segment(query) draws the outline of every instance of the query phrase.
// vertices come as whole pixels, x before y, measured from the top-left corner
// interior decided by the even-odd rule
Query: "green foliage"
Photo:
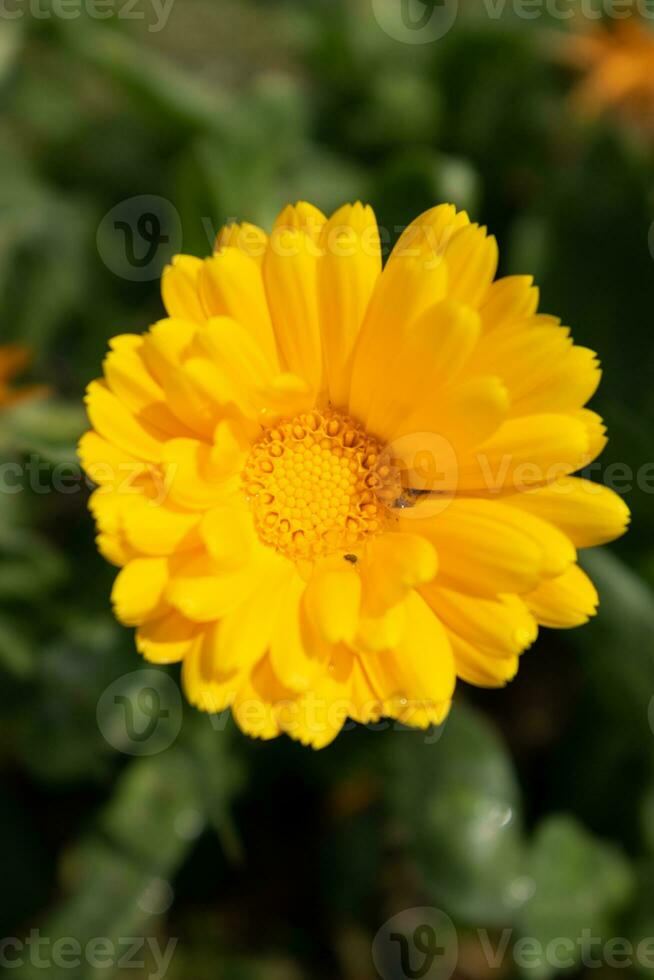
[[[454,29],[432,45],[403,45],[380,29],[368,0],[178,0],[163,31],[148,31],[148,21],[94,17],[0,19],[0,341],[30,344],[36,356],[27,380],[50,387],[52,397],[18,406],[0,419],[0,758],[4,787],[0,805],[0,854],[8,886],[0,900],[0,936],[24,936],[34,927],[52,939],[136,936],[179,941],[167,977],[218,980],[370,979],[372,939],[386,920],[402,910],[436,906],[452,917],[458,932],[462,976],[493,976],[478,936],[512,930],[498,976],[547,980],[558,971],[540,958],[529,969],[515,962],[515,942],[572,941],[575,976],[600,975],[584,966],[577,941],[585,929],[638,944],[654,934],[654,565],[652,345],[654,156],[651,134],[634,132],[610,115],[589,123],[571,109],[571,76],[551,55],[558,23],[488,15],[488,4],[463,3]],[[98,726],[98,701],[119,677],[137,694],[141,664],[130,633],[113,623],[108,597],[114,572],[97,556],[86,506],[88,488],[75,463],[85,385],[99,373],[109,336],[142,329],[162,315],[157,278],[168,256],[163,248],[144,281],[123,279],[108,267],[96,237],[102,218],[123,200],[154,194],[168,200],[181,220],[184,252],[205,254],[222,222],[233,217],[268,224],[285,203],[306,197],[327,211],[357,197],[372,202],[391,240],[413,215],[440,200],[451,200],[490,227],[500,240],[503,272],[533,273],[541,286],[543,310],[563,316],[579,341],[600,352],[606,376],[593,406],[606,418],[611,441],[593,478],[616,484],[633,509],[635,531],[614,549],[582,556],[603,600],[597,620],[573,634],[543,634],[506,692],[463,692],[441,733],[351,730],[318,756],[284,740],[271,744],[248,743],[224,717],[208,718],[186,707],[178,737],[159,755],[131,758]],[[140,970],[60,971],[79,980],[153,975],[151,961]],[[40,975],[28,962],[17,978]]]

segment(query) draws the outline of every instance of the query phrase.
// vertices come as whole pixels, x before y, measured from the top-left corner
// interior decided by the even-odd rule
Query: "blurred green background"
[[[627,969],[615,952],[597,967],[584,965],[579,939],[585,930],[600,940],[654,938],[654,455],[654,256],[654,131],[603,112],[592,121],[579,115],[570,97],[578,77],[555,55],[565,33],[591,23],[523,18],[500,4],[461,1],[455,24],[433,43],[412,44],[393,36],[399,2],[375,18],[372,0],[175,0],[164,25],[152,0],[137,0],[131,16],[97,18],[71,0],[7,0],[0,15],[0,343],[28,343],[36,353],[30,376],[56,392],[50,400],[26,403],[0,416],[0,765],[3,785],[0,800],[0,937],[91,940],[147,937],[161,949],[178,940],[166,976],[196,980],[367,980],[377,975],[370,950],[383,923],[404,910],[399,929],[411,936],[417,918],[406,910],[435,907],[449,914],[458,932],[458,963],[435,964],[428,977],[547,979],[558,971],[537,957],[519,966],[513,951],[519,938],[572,940],[571,976],[651,975],[653,959]],[[246,740],[225,720],[208,719],[173,702],[160,752],[134,758],[97,716],[99,700],[111,682],[137,698],[141,664],[129,632],[113,623],[108,598],[114,572],[98,557],[74,447],[85,423],[80,401],[86,383],[99,373],[108,337],[142,329],[162,314],[156,278],[173,248],[206,255],[218,227],[229,218],[268,224],[283,204],[306,197],[327,211],[356,198],[372,203],[383,226],[394,230],[437,201],[453,201],[491,228],[501,242],[502,272],[533,273],[542,288],[542,308],[572,325],[577,341],[598,350],[606,373],[594,406],[607,420],[611,441],[594,475],[624,494],[633,512],[633,530],[622,543],[584,558],[604,601],[597,621],[571,634],[544,631],[508,690],[483,693],[461,685],[451,718],[439,734],[352,729],[319,755],[283,739],[265,745]],[[129,264],[127,237],[105,232],[112,208],[129,223],[143,194],[165,199],[153,206],[169,238],[147,265]],[[58,978],[159,976],[151,959],[141,967],[54,965]],[[385,980],[405,977],[381,938],[374,948]],[[14,977],[39,977],[45,968],[25,952]],[[507,928],[511,938],[494,964],[484,952],[484,939],[495,951]],[[17,493],[5,466],[29,463]]]

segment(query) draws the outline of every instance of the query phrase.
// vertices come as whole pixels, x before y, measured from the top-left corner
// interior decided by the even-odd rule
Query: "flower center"
[[[252,449],[244,471],[244,486],[253,510],[256,528],[262,541],[293,559],[314,558],[341,551],[351,560],[356,560],[354,553],[367,537],[380,531],[389,518],[387,506],[399,496],[401,489],[394,473],[382,456],[380,444],[349,417],[330,411],[323,413],[313,411],[279,423],[265,432]]]

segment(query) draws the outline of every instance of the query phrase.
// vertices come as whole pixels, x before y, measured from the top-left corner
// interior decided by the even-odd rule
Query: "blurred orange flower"
[[[616,110],[628,120],[649,132],[654,132],[654,33],[637,15],[614,23],[610,26],[596,26],[575,34],[565,42],[562,53],[566,62],[585,73],[575,90],[574,101],[587,113],[596,115],[606,109]]]
[[[29,365],[32,359],[32,353],[28,348],[18,345],[0,346],[0,410],[22,401],[45,394],[46,390],[43,386],[33,385],[15,388],[10,384],[14,377],[23,372]]]

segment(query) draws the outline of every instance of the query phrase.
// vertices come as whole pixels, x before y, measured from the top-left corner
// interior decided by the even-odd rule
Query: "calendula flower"
[[[539,624],[568,628],[585,622],[597,608],[596,590],[576,562],[576,549],[616,538],[627,526],[627,507],[609,490],[569,475],[591,461],[606,443],[600,418],[584,408],[601,378],[595,354],[573,342],[559,320],[537,313],[538,294],[529,277],[495,278],[498,257],[495,239],[448,204],[426,212],[404,231],[382,271],[380,239],[372,209],[355,203],[328,218],[304,202],[282,212],[270,237],[250,224],[226,228],[208,260],[180,255],[163,275],[163,299],[168,315],[142,336],[118,335],[104,364],[104,379],[90,384],[87,401],[92,430],[81,440],[82,463],[99,487],[91,498],[102,554],[121,568],[112,593],[119,621],[136,628],[137,647],[147,660],[162,665],[181,661],[183,681],[190,702],[212,713],[230,706],[243,731],[268,739],[283,731],[318,748],[333,739],[348,717],[365,724],[387,716],[420,728],[445,719],[458,677],[481,686],[503,686],[517,671],[519,655],[534,642]]]
[[[17,345],[0,346],[0,409],[9,407],[19,402],[33,398],[45,393],[45,389],[35,385],[19,387],[12,386],[13,379],[28,367],[32,359],[31,351],[27,348]]]
[[[564,41],[562,52],[565,60],[584,74],[574,93],[574,99],[583,111],[595,116],[604,110],[613,110],[650,133],[654,128],[654,33],[637,15],[617,21],[610,26],[597,26],[576,32]]]

